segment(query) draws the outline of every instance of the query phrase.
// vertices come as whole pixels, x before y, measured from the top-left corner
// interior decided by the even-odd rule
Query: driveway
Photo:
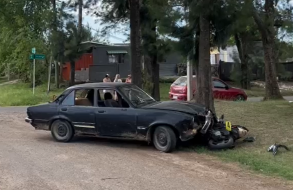
[[[255,102],[259,102],[262,101],[263,97],[251,97],[250,99],[249,97],[247,101]],[[293,96],[284,96],[284,99],[288,101],[293,101]]]
[[[274,179],[253,174],[232,164],[224,164],[216,159],[190,151],[179,150],[170,154],[161,153],[146,143],[140,143],[129,141],[117,141],[86,137],[77,137],[70,143],[57,143],[52,138],[50,132],[34,130],[30,125],[25,123],[23,118],[26,116],[20,107],[13,111],[13,108],[6,108],[9,112],[0,112],[0,189],[7,190],[14,190],[18,189],[25,190],[94,190],[101,190],[105,189],[114,190],[157,190],[176,190],[180,189],[189,190],[201,189],[206,190],[232,190],[236,189],[241,190],[285,190],[293,189],[293,184],[278,179]]]

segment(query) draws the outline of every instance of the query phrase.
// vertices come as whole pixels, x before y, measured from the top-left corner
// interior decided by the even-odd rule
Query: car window
[[[74,90],[63,100],[62,105],[73,106],[73,105],[78,106],[94,106],[94,89],[77,89],[79,90]]]
[[[68,94],[66,98],[62,101],[62,105],[71,106],[75,105],[74,104],[75,91],[73,91],[69,94]]]
[[[78,106],[94,106],[94,97],[95,93],[94,89],[79,89],[75,91],[75,105]]]
[[[173,84],[173,85],[182,86],[186,86],[187,82],[187,77],[180,77],[176,80],[175,81]]]
[[[134,106],[139,107],[154,103],[156,100],[154,99],[144,91],[138,87],[134,85],[126,85],[128,86],[123,86],[119,87],[124,96],[131,102]]]
[[[107,89],[99,89],[97,95],[97,101],[98,107],[106,107],[119,108],[123,107],[124,108],[129,108],[129,104],[123,98],[120,93],[115,90]]]
[[[217,80],[214,80],[213,83],[214,88],[224,88],[227,86],[225,84]]]

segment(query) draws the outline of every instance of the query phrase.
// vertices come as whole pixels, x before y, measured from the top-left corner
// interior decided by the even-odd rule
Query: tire
[[[209,149],[214,150],[220,150],[234,148],[234,139],[231,137],[229,137],[229,139],[216,143],[212,140],[209,140],[208,144],[209,148]]]
[[[174,132],[171,128],[163,126],[160,126],[156,128],[153,134],[153,142],[156,149],[163,152],[167,153],[171,152],[175,149],[177,141],[177,140],[176,136]]]
[[[235,99],[233,100],[236,101],[244,101],[245,99],[243,95],[237,95]]]
[[[51,133],[54,139],[59,142],[67,142],[71,141],[74,135],[74,132],[72,126],[66,121],[57,120],[53,122],[51,126]]]

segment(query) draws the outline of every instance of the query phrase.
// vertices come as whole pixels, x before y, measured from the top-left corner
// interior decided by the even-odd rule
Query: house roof
[[[125,54],[129,53],[125,50],[110,50],[106,52],[109,54]]]

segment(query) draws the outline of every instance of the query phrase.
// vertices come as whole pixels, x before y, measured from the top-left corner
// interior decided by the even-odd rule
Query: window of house
[[[125,59],[125,54],[109,54],[108,57],[109,63],[124,63]]]
[[[119,54],[118,57],[118,63],[124,63],[125,58],[125,54]]]
[[[118,59],[117,61],[117,56],[116,55],[110,54],[109,56],[108,54],[108,59],[109,63],[117,63]]]

